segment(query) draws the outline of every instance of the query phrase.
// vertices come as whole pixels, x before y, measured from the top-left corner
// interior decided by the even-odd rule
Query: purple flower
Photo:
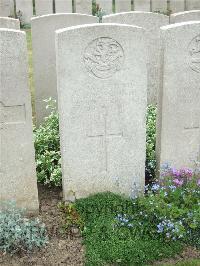
[[[200,186],[200,177],[197,181],[197,185]]]
[[[173,180],[173,183],[177,186],[182,186],[184,182],[183,180],[176,178]]]

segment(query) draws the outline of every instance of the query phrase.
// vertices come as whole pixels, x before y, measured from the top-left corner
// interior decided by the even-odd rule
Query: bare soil
[[[39,185],[40,211],[39,215],[39,219],[44,222],[47,228],[49,237],[49,243],[47,247],[29,254],[25,253],[15,254],[13,256],[0,254],[0,265],[7,266],[23,266],[28,265],[47,266],[56,266],[65,265],[76,266],[80,266],[84,265],[84,249],[82,244],[82,240],[78,231],[79,230],[74,230],[69,234],[65,234],[61,231],[63,223],[63,216],[58,207],[59,203],[62,199],[61,189],[57,188],[50,188],[43,186]]]

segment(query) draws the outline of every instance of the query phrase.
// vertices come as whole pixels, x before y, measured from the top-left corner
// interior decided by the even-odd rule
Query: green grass
[[[179,242],[163,242],[163,240],[151,237],[147,234],[142,236],[137,233],[133,232],[128,227],[115,227],[114,222],[117,214],[124,213],[131,215],[134,215],[135,210],[133,208],[132,200],[121,197],[111,193],[100,193],[85,199],[81,199],[76,202],[75,206],[85,225],[83,232],[84,239],[84,243],[86,247],[86,266],[111,265],[121,265],[123,266],[144,265],[153,261],[171,257],[180,253],[183,247]]]

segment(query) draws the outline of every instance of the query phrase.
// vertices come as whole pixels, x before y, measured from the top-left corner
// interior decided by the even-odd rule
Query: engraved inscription
[[[2,151],[2,135],[1,131],[5,128],[6,125],[13,124],[25,123],[25,105],[21,105],[5,106],[1,101],[0,104],[0,154]],[[1,163],[2,156],[0,159],[0,173],[2,173],[2,161]]]
[[[197,36],[190,42],[189,47],[189,56],[190,54],[189,64],[192,70],[198,73],[200,73],[200,35]]]
[[[115,73],[121,69],[124,61],[124,52],[122,46],[115,40],[111,38],[107,37],[102,37],[92,41],[86,48],[84,54],[84,62],[87,70],[93,75],[98,78],[104,79],[109,78],[115,74]]]
[[[108,107],[107,107],[103,105],[100,109],[100,113],[98,113],[98,117],[95,117],[99,120],[101,120],[101,126],[97,127],[98,129],[92,127],[94,121],[91,121],[91,126],[90,131],[87,135],[87,137],[92,138],[101,138],[103,142],[104,152],[104,169],[107,173],[108,169],[108,140],[109,138],[118,137],[123,137],[123,133],[120,127],[119,126],[119,118],[119,114],[117,111],[118,107],[113,105],[112,104],[113,108],[109,111]],[[112,114],[112,119],[109,114],[111,110],[116,111],[115,118],[113,122],[113,116]]]

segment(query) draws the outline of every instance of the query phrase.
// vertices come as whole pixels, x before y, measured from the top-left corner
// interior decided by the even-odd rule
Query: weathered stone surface
[[[111,14],[112,12],[112,0],[97,0],[97,2],[106,14]]]
[[[150,5],[151,7],[150,3],[150,0],[134,0],[134,10],[137,11],[150,11]]]
[[[186,10],[189,10],[200,9],[200,1],[198,0],[186,0]]]
[[[195,165],[195,161],[199,158],[200,154],[200,85],[200,22],[185,22],[161,28],[162,38],[162,58],[163,78],[161,86],[158,108],[157,135],[157,151],[159,166],[166,162],[177,168],[185,167],[189,167],[193,168]]]
[[[36,14],[38,16],[48,14],[52,14],[53,12],[53,1],[51,0],[35,0],[35,4]]]
[[[162,13],[167,11],[167,0],[152,0],[152,11],[154,12],[158,12]]]
[[[26,24],[31,22],[30,21],[30,20],[33,15],[33,4],[32,0],[16,0],[16,12],[18,13],[20,10],[22,14],[22,23]]]
[[[180,12],[185,10],[185,0],[170,0],[170,9],[173,13]]]
[[[30,94],[28,86],[28,69],[27,58],[26,37],[24,32],[5,29],[0,29],[0,201],[6,201],[15,200],[18,206],[25,208],[30,212],[38,211],[38,199],[36,175],[33,140],[31,103]]]
[[[199,21],[200,19],[200,10],[193,10],[191,11],[187,11],[183,12],[175,13],[170,16],[170,23],[177,23],[191,21]]]
[[[57,99],[56,79],[55,52],[55,30],[67,27],[76,25],[94,23],[98,21],[97,17],[87,15],[79,14],[54,14],[34,18],[31,20],[32,30],[32,37],[33,57],[34,69],[35,91],[36,120],[38,125],[42,122],[43,118],[49,114],[49,112],[46,108],[46,104],[43,100],[50,98]]]
[[[55,3],[56,13],[72,13],[72,0],[55,0]]]
[[[92,25],[79,26],[57,31],[56,39],[59,107],[61,142],[64,200],[71,200],[89,195],[89,194],[106,191],[110,191],[131,196],[136,194],[137,189],[143,190],[145,171],[145,124],[147,79],[146,66],[146,40],[143,28],[117,24],[94,24]]]
[[[2,17],[0,17],[0,28],[4,28],[13,29],[19,30],[20,28],[20,24],[19,20],[10,18]]]
[[[126,12],[131,11],[131,1],[129,0],[115,0],[115,12],[117,13],[122,12]]]
[[[147,38],[146,40],[148,47],[148,104],[157,103],[157,93],[159,88],[160,76],[160,60],[159,51],[160,47],[159,40],[159,36],[160,27],[169,24],[169,18],[165,15],[148,12],[141,12],[138,11],[134,12],[129,12],[118,14],[103,17],[103,22],[107,23],[108,22],[135,25],[142,27],[146,29]]]
[[[75,9],[77,13],[87,14],[91,15],[92,13],[92,1],[90,0],[75,0],[75,3],[76,9]]]
[[[11,15],[13,15],[14,5],[12,0],[0,0],[0,17],[7,17]]]

